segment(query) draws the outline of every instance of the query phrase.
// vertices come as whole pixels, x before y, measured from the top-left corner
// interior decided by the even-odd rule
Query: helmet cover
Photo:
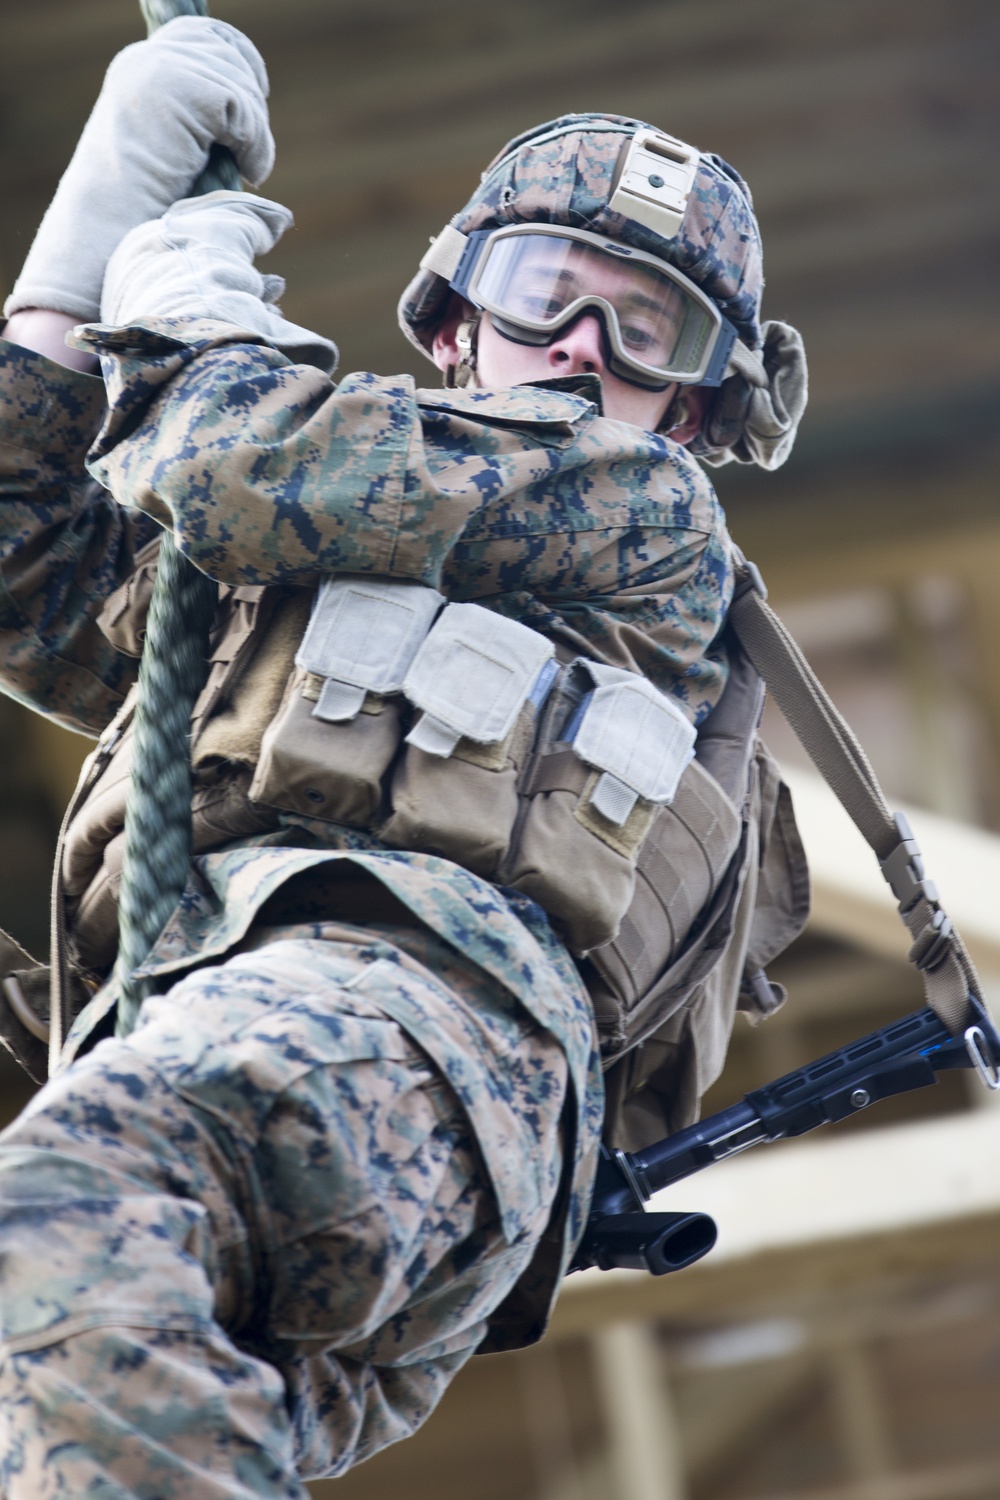
[[[487,168],[475,193],[450,223],[463,234],[518,223],[560,224],[593,231],[667,260],[703,289],[737,330],[741,340],[752,350],[761,348],[760,304],[763,286],[761,242],[749,188],[736,171],[716,155],[701,155],[679,232],[671,239],[609,208],[625,151],[638,129],[653,128],[634,118],[601,114],[571,114],[535,128],[513,139]],[[450,294],[448,282],[433,270],[421,269],[407,288],[399,304],[399,321],[409,341],[428,355]]]

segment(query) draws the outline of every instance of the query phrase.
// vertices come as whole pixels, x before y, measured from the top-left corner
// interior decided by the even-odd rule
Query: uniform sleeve
[[[105,598],[131,573],[134,555],[159,529],[145,515],[125,515],[106,492],[87,478],[83,460],[105,412],[102,382],[0,340],[0,685],[8,694],[74,730],[96,736],[115,713],[136,676],[136,663],[115,651],[95,623]]]
[[[461,541],[445,572],[444,591],[453,598],[477,597],[477,589],[489,595],[491,606],[530,625],[579,653],[642,674],[681,705],[695,724],[700,723],[719,699],[728,674],[728,660],[719,635],[734,588],[731,548],[721,511],[714,499],[705,519],[692,526],[690,517],[619,517],[586,532],[552,532],[543,547],[536,534],[519,563],[512,560],[509,536]]]
[[[102,354],[110,402],[108,422],[91,456],[91,471],[124,504],[137,507],[173,529],[182,550],[208,574],[229,585],[304,584],[337,572],[371,573],[428,584],[454,598],[482,600],[607,661],[641,672],[678,699],[696,722],[713,706],[725,680],[725,659],[716,642],[733,581],[724,519],[706,477],[690,457],[663,437],[596,417],[587,401],[530,388],[418,399],[410,379],[358,374],[335,386],[322,374],[217,324],[162,321],[145,329],[94,329],[87,335]]]
[[[91,473],[122,503],[141,510],[172,529],[181,551],[207,574],[228,585],[308,584],[324,575],[344,571],[386,574],[430,583],[437,579],[449,541],[428,531],[425,546],[400,568],[393,563],[404,506],[406,473],[419,424],[412,380],[354,375],[337,387],[314,367],[297,365],[266,345],[239,342],[240,334],[227,325],[191,320],[157,320],[151,329],[89,330],[87,335],[101,356],[109,400],[108,418],[87,462]],[[448,533],[463,524],[457,510]],[[186,337],[170,335],[176,325]]]

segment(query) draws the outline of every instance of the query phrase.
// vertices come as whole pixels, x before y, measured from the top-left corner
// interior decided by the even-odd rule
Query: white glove
[[[4,310],[5,316],[29,307],[47,308],[87,320],[97,318],[106,263],[123,236],[135,226],[159,216],[176,200],[187,196],[206,162],[213,142],[229,147],[244,178],[255,185],[266,179],[275,161],[267,109],[268,79],[258,50],[237,30],[223,21],[183,15],[158,28],[148,40],[127,47],[112,60],[101,92]]]
[[[271,250],[292,222],[292,214],[280,204],[247,193],[219,191],[175,203],[162,218],[133,229],[120,244],[108,263],[101,308],[101,322],[116,326],[131,325],[152,318],[212,319],[258,335],[297,362],[312,364],[330,373],[336,365],[337,349],[330,341],[285,320],[274,303],[286,287],[281,277],[261,275],[253,265],[254,258]]]

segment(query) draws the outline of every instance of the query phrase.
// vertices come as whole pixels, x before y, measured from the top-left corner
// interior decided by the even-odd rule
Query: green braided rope
[[[241,181],[235,161],[227,148],[213,144],[208,162],[191,189],[190,196],[197,196],[220,189],[239,190]],[[207,16],[208,12],[206,0],[140,0],[140,6],[149,34],[171,20],[183,15]]]
[[[191,711],[205,679],[207,639],[217,597],[216,585],[193,567],[166,532],[162,538],[140,669],[130,783],[126,806],[125,845],[119,903],[119,947],[116,972],[119,989],[117,1033],[125,1036],[134,1026],[142,1002],[151,989],[151,981],[135,978],[133,971],[143,962],[177,904],[188,880],[191,848],[191,808],[192,786],[189,746]]]
[[[116,1033],[124,1037],[134,1028],[140,1007],[154,983],[135,976],[179,901],[189,877],[191,850],[191,806],[192,786],[189,739],[192,710],[205,680],[208,633],[217,601],[217,586],[180,553],[171,534],[164,530],[140,665],[131,775],[125,818],[125,844],[119,902],[119,947],[115,973],[119,994]],[[216,145],[191,195],[240,186],[239,175],[230,152]],[[205,0],[139,0],[150,32],[180,14],[206,15]]]

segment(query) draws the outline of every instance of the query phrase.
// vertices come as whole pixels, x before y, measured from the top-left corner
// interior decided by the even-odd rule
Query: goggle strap
[[[450,282],[456,274],[468,245],[468,237],[449,223],[432,241],[420,262],[421,270],[430,271]]]
[[[766,389],[769,384],[769,378],[760,352],[754,351],[739,341],[733,344],[730,356],[730,373],[739,373],[753,386]]]
[[[450,280],[451,288],[469,302],[473,301],[469,294],[469,287],[483,248],[495,231],[491,229],[474,230],[467,236],[462,255]]]
[[[737,342],[738,337],[736,328],[727,319],[723,317],[708,366],[699,384],[704,386],[713,387],[720,385],[725,377],[731,354]]]

